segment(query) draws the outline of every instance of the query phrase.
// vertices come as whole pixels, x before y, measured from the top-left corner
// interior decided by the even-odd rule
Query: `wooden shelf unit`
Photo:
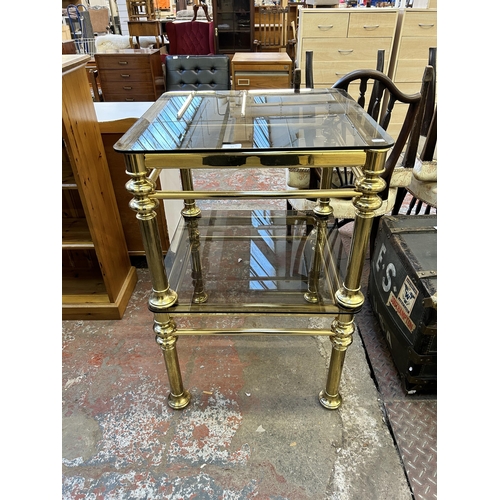
[[[129,205],[132,195],[125,190],[125,185],[130,179],[126,172],[126,166],[124,156],[114,151],[113,146],[122,136],[144,113],[153,104],[149,102],[104,102],[102,103],[94,103],[94,107],[98,121],[107,160],[109,171],[114,188],[116,200],[128,250],[129,256],[143,256],[145,252],[140,233],[137,231],[138,223],[135,212],[130,209]],[[158,223],[162,250],[166,253],[169,247],[169,238],[164,203],[160,203],[156,211],[158,215]],[[157,179],[156,188],[160,189],[160,179]],[[172,199],[167,201],[172,205]],[[180,205],[179,212],[183,208]]]
[[[62,218],[62,319],[121,319],[137,281],[136,269],[131,266],[99,128],[93,102],[90,94],[85,66],[91,56],[85,55],[62,55],[62,62]]]

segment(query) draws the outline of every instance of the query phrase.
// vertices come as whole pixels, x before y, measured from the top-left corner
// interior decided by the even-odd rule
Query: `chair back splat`
[[[424,69],[420,91],[413,94],[407,94],[401,91],[389,77],[379,70],[371,69],[363,69],[352,71],[338,80],[332,87],[346,92],[363,107],[368,103],[366,110],[380,125],[384,130],[388,129],[396,103],[406,106],[406,113],[402,125],[391,150],[388,154],[381,177],[385,180],[386,186],[379,195],[382,201],[380,208],[376,209],[372,227],[370,247],[372,250],[381,215],[392,212],[399,188],[406,186],[410,181],[417,149],[412,147],[415,138],[415,134],[419,135],[422,123],[425,106],[429,90],[434,78],[434,68],[429,65]],[[351,199],[331,198],[330,202],[334,216],[340,226],[354,219],[355,215]],[[356,188],[356,179],[355,170],[348,166],[333,168],[331,188]],[[292,210],[312,210],[316,200],[306,200],[300,204],[291,198],[287,203]],[[320,185],[322,168],[309,168],[309,188]],[[287,185],[293,189],[302,188],[308,179],[301,179],[300,187],[291,173],[288,173]],[[403,151],[408,143],[404,165],[401,160]]]
[[[387,197],[391,177],[414,125],[418,124],[420,129],[426,98],[431,84],[433,80],[434,70],[431,66],[426,66],[422,80],[422,84],[420,92],[413,94],[406,94],[401,91],[388,76],[376,70],[356,70],[343,77],[334,84],[333,88],[343,89],[348,92],[350,84],[355,81],[359,81],[359,93],[358,104],[364,105],[364,94],[366,90],[368,80],[378,81],[380,95],[388,93],[388,103],[386,109],[382,113],[379,123],[385,131],[389,126],[395,103],[399,102],[408,106],[403,124],[393,147],[387,159],[384,171],[381,177],[385,179],[387,184],[385,189],[380,195],[383,200]]]
[[[295,29],[294,24],[290,22],[290,16],[289,7],[271,6],[260,6],[257,14],[254,45],[255,51],[279,51],[284,48],[293,61],[295,57]]]

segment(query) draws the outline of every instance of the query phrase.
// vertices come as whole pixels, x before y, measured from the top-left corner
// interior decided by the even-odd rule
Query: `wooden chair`
[[[163,38],[163,34],[161,25],[160,21],[128,21],[128,27],[131,47],[135,47],[140,48],[139,37],[154,37],[156,41],[156,48],[160,48],[161,46],[165,45]]]
[[[382,201],[381,206],[375,210],[375,218],[373,224],[371,248],[374,242],[380,216],[391,212],[394,205],[397,189],[408,185],[413,170],[398,166],[404,148],[411,134],[419,133],[421,125],[425,102],[434,73],[432,66],[426,66],[423,74],[421,88],[419,92],[409,95],[402,92],[386,74],[376,70],[356,70],[343,77],[334,84],[333,88],[341,89],[353,95],[358,95],[358,103],[364,107],[366,100],[366,91],[368,84],[378,82],[378,88],[377,92],[380,97],[369,101],[368,105],[372,104],[371,112],[376,114],[375,109],[380,108],[380,104],[386,93],[388,102],[385,110],[383,110],[378,121],[381,127],[386,130],[389,124],[396,101],[407,105],[407,110],[401,130],[387,158],[384,171],[381,176],[386,181],[386,187],[379,195]],[[331,198],[330,203],[333,209],[333,214],[340,226],[354,219],[355,214],[351,199]],[[356,179],[351,184],[351,167],[336,167],[332,182],[332,188],[355,187]],[[301,211],[313,209],[316,203],[314,200],[288,200],[289,209]],[[316,183],[320,182],[321,171],[311,168],[310,173]],[[354,85],[356,82],[358,90],[353,91]]]
[[[298,167],[293,169],[288,169],[288,175],[289,185],[293,187],[300,184],[303,188],[304,179],[307,179],[309,189],[318,183],[318,175],[311,175],[309,168]],[[374,81],[372,87],[369,91],[370,98],[367,110],[371,117],[378,121],[383,97],[383,88],[380,87],[380,81]],[[314,89],[313,58],[313,51],[306,51],[305,56],[305,84],[306,88]],[[343,177],[342,186],[354,186],[354,172],[350,169],[337,169],[336,174]],[[383,73],[385,61],[385,50],[380,48],[377,52],[377,57],[376,70]],[[367,85],[360,88],[360,95],[357,102],[364,108],[367,90]],[[297,76],[298,81],[293,84],[300,86],[300,76]],[[295,72],[301,73],[300,69]]]
[[[400,214],[411,215],[427,215],[431,213],[433,208],[437,210],[437,159],[434,154],[437,141],[437,107],[436,105],[427,133],[424,144],[421,151],[415,155],[409,152],[411,144],[409,144],[407,152],[403,161],[403,166],[412,169],[412,176],[408,185],[398,190],[398,195],[392,213],[394,215]],[[408,194],[410,195],[408,205],[404,206],[403,204]],[[416,143],[420,137],[417,137]]]
[[[286,51],[293,61],[295,57],[295,27],[289,21],[289,7],[269,6],[260,6],[258,13],[258,18],[256,19],[255,28],[256,37],[254,41],[254,47],[256,51]]]
[[[437,117],[436,94],[436,71],[434,71],[434,77],[431,83],[424,108],[420,133],[412,134],[411,139],[408,144],[403,161],[403,166],[413,170],[410,182],[407,186],[398,189],[392,215],[402,213],[410,215],[430,214],[433,208],[437,209],[437,160],[435,153],[437,142]],[[429,50],[429,65],[436,70],[437,48],[432,46]],[[407,207],[402,208],[408,194],[411,194]],[[422,141],[424,145],[420,148]]]
[[[154,0],[127,0],[127,10],[129,21],[151,20],[155,20],[155,9]]]

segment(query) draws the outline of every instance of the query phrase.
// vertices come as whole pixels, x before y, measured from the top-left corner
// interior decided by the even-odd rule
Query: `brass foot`
[[[325,408],[329,410],[334,410],[340,407],[342,402],[342,399],[339,393],[334,396],[327,394],[326,390],[322,390],[319,395],[319,401],[321,405]]]
[[[304,295],[305,300],[310,303],[317,303],[319,302],[319,298],[317,293],[307,291]]]
[[[191,395],[189,391],[185,390],[181,395],[174,395],[171,393],[169,393],[168,398],[168,405],[172,408],[177,410],[185,408],[189,403],[191,399]]]

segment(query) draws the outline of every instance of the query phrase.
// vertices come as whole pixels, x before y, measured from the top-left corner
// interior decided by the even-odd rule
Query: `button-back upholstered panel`
[[[215,35],[213,22],[195,21],[183,21],[179,22],[170,22],[166,24],[166,32],[169,42],[169,54],[176,55],[210,55],[215,54]]]
[[[212,90],[230,90],[230,58],[226,55],[200,56],[172,55],[168,55],[165,62],[166,89],[168,91]]]

